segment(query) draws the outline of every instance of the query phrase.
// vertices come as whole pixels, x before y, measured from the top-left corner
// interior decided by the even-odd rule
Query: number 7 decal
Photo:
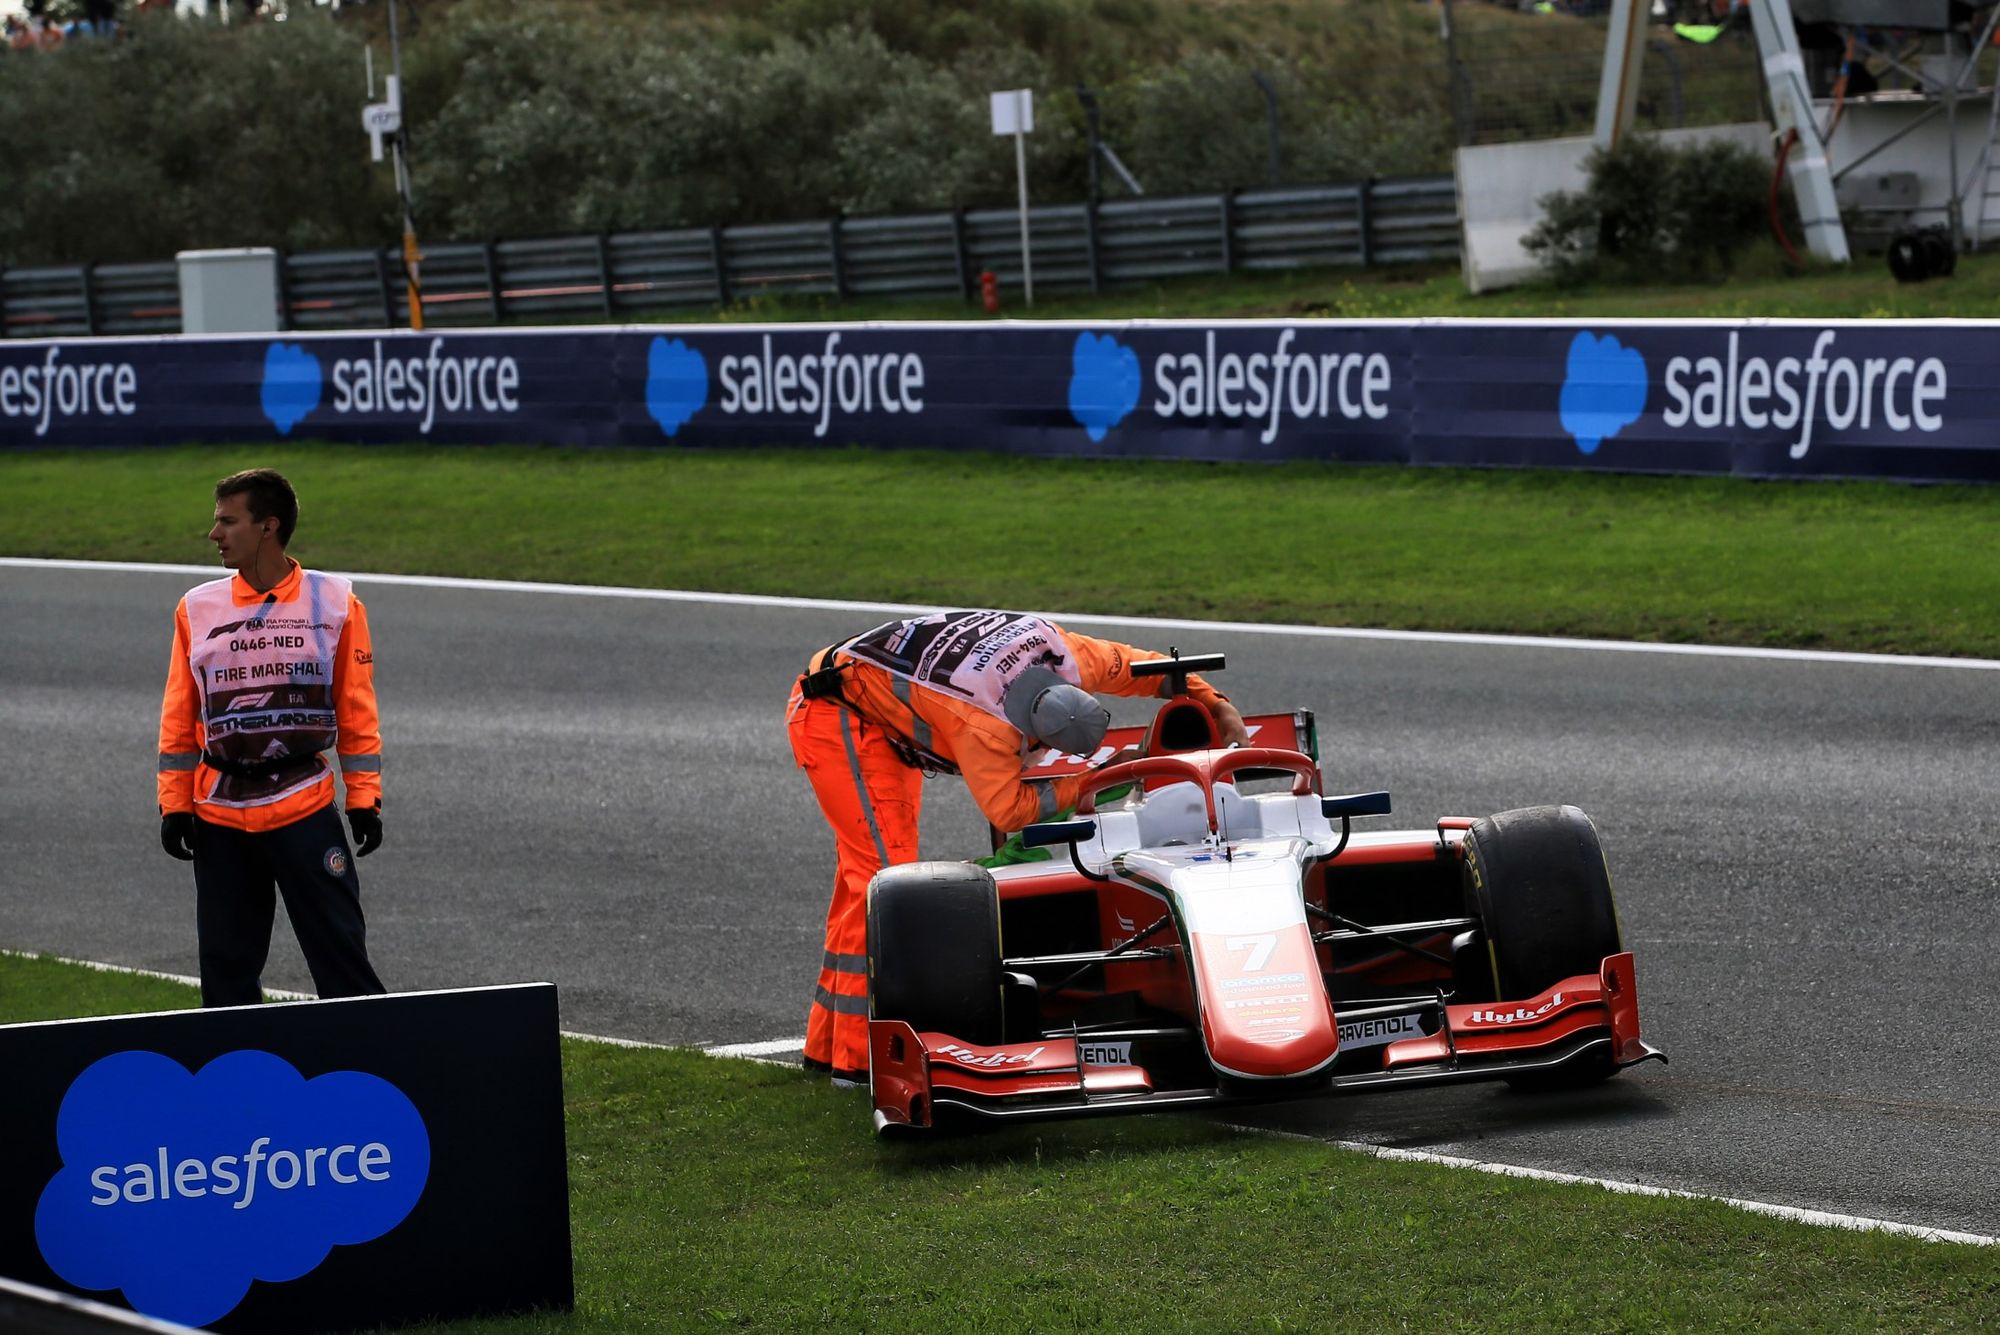
[[[1242,972],[1253,973],[1262,971],[1275,948],[1278,938],[1276,933],[1225,937],[1225,947],[1232,951],[1247,949],[1249,953],[1242,967]]]

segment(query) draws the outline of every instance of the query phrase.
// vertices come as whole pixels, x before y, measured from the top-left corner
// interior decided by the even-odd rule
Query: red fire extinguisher
[[[1000,302],[997,277],[990,269],[980,273],[981,300],[984,310],[989,314],[997,314],[1000,309]]]

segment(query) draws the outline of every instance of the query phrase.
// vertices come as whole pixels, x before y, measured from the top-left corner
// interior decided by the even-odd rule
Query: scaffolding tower
[[[1798,134],[1788,166],[1812,253],[1836,261],[1847,258],[1838,200],[1844,199],[1859,231],[1888,218],[1889,230],[1922,217],[1937,219],[1959,248],[1972,249],[2000,234],[2000,157],[1993,148],[2000,125],[2000,77],[1982,85],[1979,64],[2000,31],[2000,3],[1995,0],[1747,0],[1779,134]]]

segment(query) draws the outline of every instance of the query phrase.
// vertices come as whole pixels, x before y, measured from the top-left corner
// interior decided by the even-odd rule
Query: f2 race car
[[[1641,1040],[1633,957],[1623,949],[1609,873],[1592,822],[1575,806],[1528,807],[1478,819],[1441,817],[1431,829],[1353,832],[1354,819],[1389,814],[1389,793],[1323,796],[1311,713],[1250,716],[1253,746],[1223,749],[1212,713],[1185,692],[1187,673],[1222,668],[1222,656],[1176,657],[1133,664],[1134,673],[1169,676],[1174,691],[1148,728],[1113,729],[1097,757],[1050,757],[1035,772],[1060,775],[1137,744],[1142,754],[1093,771],[1073,818],[1027,827],[1017,843],[1056,855],[992,868],[961,862],[919,862],[884,868],[870,884],[867,913],[871,1083],[876,1131],[887,1135],[975,1121],[1134,1112],[1494,1078],[1532,1089],[1587,1085],[1662,1053]]]

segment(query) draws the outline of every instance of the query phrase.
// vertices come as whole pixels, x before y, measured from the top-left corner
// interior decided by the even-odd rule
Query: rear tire
[[[997,889],[990,873],[974,864],[955,862],[919,862],[887,868],[875,875],[868,888],[867,933],[870,1018],[901,1020],[919,1031],[942,1032],[981,1046],[998,1045],[1003,1037],[1003,978]]]
[[[1580,808],[1565,805],[1517,809],[1473,822],[1463,844],[1464,883],[1470,908],[1484,922],[1496,999],[1523,1000],[1537,995],[1569,976],[1598,974],[1604,957],[1623,951],[1622,938],[1610,876],[1594,826]],[[1508,1077],[1515,1088],[1541,1090],[1594,1083],[1616,1072],[1608,1053],[1600,1060],[1571,1064],[1555,1072]]]

